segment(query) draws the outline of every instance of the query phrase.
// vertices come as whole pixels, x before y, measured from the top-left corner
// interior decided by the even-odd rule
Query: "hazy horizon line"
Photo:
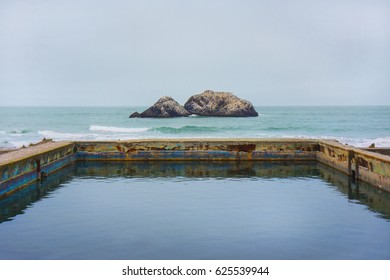
[[[120,108],[131,107],[150,107],[154,104],[150,105],[0,105],[0,108],[7,107],[34,107],[38,108],[51,107],[81,107],[79,108],[86,107],[116,107]],[[271,105],[267,104],[269,105],[252,105],[255,107],[383,107],[390,106],[390,104],[375,104],[359,105],[355,104],[351,105],[329,104],[323,105]]]

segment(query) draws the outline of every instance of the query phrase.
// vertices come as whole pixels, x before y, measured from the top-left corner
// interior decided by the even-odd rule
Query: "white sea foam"
[[[38,134],[43,136],[46,138],[50,138],[54,140],[69,140],[88,139],[97,139],[95,138],[99,135],[93,134],[73,133],[58,132],[54,131],[46,130],[41,131],[42,130],[38,131]]]
[[[262,132],[254,132],[243,135],[228,135],[225,133],[213,133],[206,135],[201,135],[194,133],[184,135],[172,133],[162,134],[146,128],[127,128],[115,127],[97,126],[91,125],[90,131],[74,133],[62,132],[50,130],[41,130],[36,133],[23,134],[7,133],[1,133],[0,141],[1,139],[0,147],[19,147],[40,141],[43,138],[50,138],[54,140],[68,140],[72,141],[83,140],[124,140],[150,138],[221,138],[225,137],[244,138],[250,137],[261,138],[273,138],[324,139],[332,139],[344,144],[346,144],[357,147],[367,147],[374,143],[376,147],[390,147],[390,136],[374,138],[345,137],[330,135],[320,135],[302,134],[300,135]]]
[[[379,138],[353,138],[343,138],[337,139],[342,143],[343,143],[358,147],[368,147],[372,144],[375,144],[376,147],[390,147],[390,137],[381,137]]]
[[[127,128],[121,127],[107,126],[91,125],[89,129],[91,131],[111,132],[128,133],[137,133],[144,132],[148,131],[148,128]]]
[[[28,146],[29,146],[31,142],[26,140],[27,141],[6,141],[9,143],[5,143],[4,147],[11,148],[19,148],[23,146],[27,147]]]
[[[33,132],[28,129],[14,129],[10,131],[7,133],[14,134],[23,134],[29,133]]]
[[[52,131],[48,130],[44,130],[42,131],[38,131],[38,135],[55,140],[71,140],[75,141],[80,140],[119,140],[134,139],[145,138],[137,134],[129,135],[129,133],[115,133],[109,132],[103,133],[99,133],[96,131],[97,133],[71,133]]]
[[[347,137],[331,136],[324,136],[304,135],[300,135],[296,136],[290,135],[286,135],[280,136],[270,136],[273,137],[288,138],[309,139],[314,139],[333,140],[337,141],[342,144],[346,144],[351,146],[365,148],[363,147],[368,147],[372,144],[374,143],[376,147],[390,147],[390,137],[370,138],[351,138]]]

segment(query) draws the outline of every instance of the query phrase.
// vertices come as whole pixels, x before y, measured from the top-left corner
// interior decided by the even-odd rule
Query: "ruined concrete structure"
[[[180,161],[184,160],[203,161],[317,161],[334,168],[346,174],[353,180],[367,182],[383,190],[390,191],[390,156],[345,145],[329,140],[303,139],[149,139],[147,140],[108,141],[48,142],[6,153],[0,155],[0,198],[7,196],[31,182],[41,179],[60,169],[77,161],[148,161],[159,160]],[[381,149],[383,154],[385,149]]]

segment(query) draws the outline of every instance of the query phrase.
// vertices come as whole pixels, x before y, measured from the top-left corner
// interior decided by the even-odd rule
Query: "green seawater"
[[[189,138],[208,137],[217,138],[226,137],[233,138],[254,137],[267,138],[271,137],[294,138],[320,138],[335,139],[343,143],[356,146],[366,147],[374,143],[379,147],[390,146],[390,106],[312,107],[258,107],[259,117],[241,118],[195,117],[164,119],[129,119],[129,115],[135,111],[143,111],[147,107],[0,107],[0,148],[18,147],[47,138],[58,140],[117,140],[153,138]]]

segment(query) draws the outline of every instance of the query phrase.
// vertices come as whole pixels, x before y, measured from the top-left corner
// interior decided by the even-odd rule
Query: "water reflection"
[[[28,185],[24,188],[8,197],[0,200],[0,223],[12,220],[16,215],[23,214],[27,208],[28,208],[33,204],[47,197],[54,191],[65,183],[70,181],[74,175],[74,165],[70,165],[56,172],[49,177],[44,180],[40,182],[34,182]]]
[[[320,178],[337,188],[337,190],[344,194],[352,202],[362,204],[367,206],[370,210],[375,212],[379,214],[383,218],[390,220],[390,193],[377,188],[369,184],[364,182],[352,181],[351,178],[336,170],[327,166],[318,163],[318,169],[320,174]]]
[[[354,183],[345,175],[331,168],[316,162],[231,162],[224,161],[212,162],[181,162],[154,161],[150,162],[80,162],[56,172],[41,182],[35,182],[11,196],[0,201],[0,223],[11,220],[17,215],[22,213],[34,203],[48,196],[58,188],[75,178],[95,178],[119,177],[142,178],[175,178],[180,177],[184,179],[205,178],[216,178],[220,179],[237,178],[291,178],[320,178],[346,197],[352,202],[366,205],[369,209],[385,219],[390,220],[390,193],[382,191],[366,183]]]
[[[170,177],[199,178],[249,178],[253,177],[270,178],[311,177],[320,175],[318,169],[316,162],[272,162],[228,161],[200,161],[196,162],[192,161],[148,161],[142,162],[78,162],[75,174],[79,177],[116,177],[116,176],[137,178]]]

